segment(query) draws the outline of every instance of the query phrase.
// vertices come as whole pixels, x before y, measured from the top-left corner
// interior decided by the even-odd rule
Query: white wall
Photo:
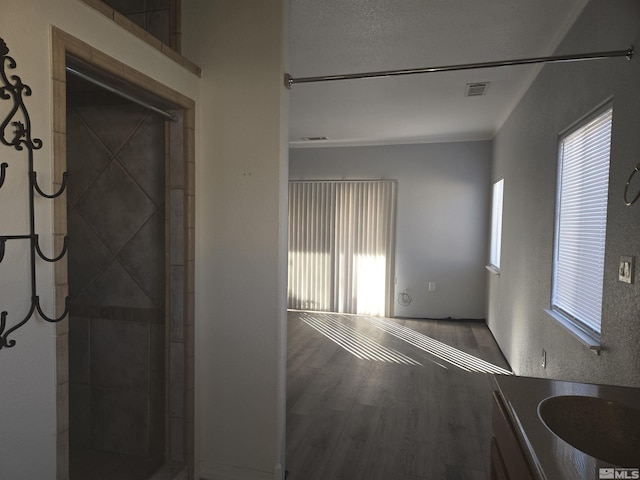
[[[196,45],[187,40],[184,52],[192,52],[203,71],[200,103],[197,111],[200,136],[196,191],[198,195],[196,226],[197,243],[196,280],[196,414],[197,456],[200,460],[200,475],[207,479],[275,479],[284,474],[284,391],[286,339],[286,264],[287,108],[288,93],[283,84],[285,61],[283,50],[285,23],[284,1],[218,1],[202,0],[188,6],[185,31],[200,31]]]
[[[632,60],[618,59],[545,66],[529,90],[494,140],[493,178],[505,177],[502,271],[500,277],[489,275],[489,326],[517,374],[575,380],[640,386],[640,287],[638,281],[631,285],[617,282],[618,257],[625,255],[640,256],[640,205],[626,208],[622,201],[624,182],[639,160],[640,140],[637,129],[640,118],[640,97],[638,86],[640,75],[640,57],[636,54]],[[613,122],[602,328],[603,352],[597,357],[571,336],[543,311],[550,303],[558,134],[602,103],[613,98]],[[640,3],[632,0],[591,0],[558,49],[558,54],[625,49],[640,39]],[[543,370],[539,364],[543,347],[547,353],[547,368]]]
[[[490,178],[491,142],[450,143],[320,148],[298,148],[290,150],[290,179],[398,179],[396,258],[395,274],[397,278],[396,293],[406,290],[412,298],[410,305],[404,306],[395,301],[395,316],[426,318],[459,318],[484,319],[486,312],[486,279],[484,266],[487,261],[487,240],[491,189]],[[436,291],[428,292],[428,282],[436,282]]]

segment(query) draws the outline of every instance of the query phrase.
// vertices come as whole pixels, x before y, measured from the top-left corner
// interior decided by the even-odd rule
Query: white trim
[[[600,341],[588,333],[577,326],[576,323],[570,320],[566,317],[558,312],[550,309],[545,309],[544,311],[575,338],[578,340],[585,346],[598,355],[602,349],[602,345]]]

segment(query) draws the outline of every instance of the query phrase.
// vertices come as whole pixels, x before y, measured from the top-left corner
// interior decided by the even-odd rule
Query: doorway
[[[58,326],[58,479],[95,478],[145,480],[158,473],[164,478],[193,478],[193,319],[194,223],[193,102],[55,28],[53,34],[55,171],[70,173],[65,198],[55,204],[55,235],[69,235],[69,251],[66,264],[56,267],[56,299],[62,299],[69,292],[70,318]],[[176,121],[169,121],[144,108],[73,79],[65,73],[70,62],[75,70],[79,65],[105,82],[172,112]]]
[[[113,478],[148,479],[164,461],[165,374],[165,132],[164,118],[71,74],[67,79],[67,190],[69,305],[69,374],[70,478],[96,478],[96,471],[103,477],[108,471]]]

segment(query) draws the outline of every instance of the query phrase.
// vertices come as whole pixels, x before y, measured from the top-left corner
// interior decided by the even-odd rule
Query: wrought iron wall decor
[[[61,186],[58,191],[52,194],[45,193],[38,184],[33,160],[34,152],[42,147],[42,140],[31,137],[31,122],[23,97],[30,96],[32,91],[28,85],[24,84],[18,75],[7,75],[6,69],[15,69],[17,65],[14,59],[8,55],[9,49],[3,39],[0,38],[0,82],[0,100],[12,100],[12,105],[6,117],[0,125],[0,143],[19,151],[26,150],[28,161],[29,213],[29,233],[17,235],[0,235],[0,264],[4,258],[6,241],[28,241],[30,245],[30,269],[31,305],[25,317],[8,328],[8,312],[3,310],[0,314],[0,349],[13,347],[16,341],[7,337],[30,320],[36,311],[41,318],[48,322],[57,322],[65,318],[68,313],[68,296],[65,300],[65,309],[61,316],[54,318],[47,316],[42,309],[36,287],[36,263],[38,258],[48,262],[56,262],[62,259],[66,253],[68,244],[67,236],[64,237],[62,251],[56,256],[52,258],[47,256],[42,252],[39,242],[39,235],[35,233],[35,195],[49,199],[57,198],[65,191],[67,182],[67,172],[63,174]],[[6,180],[8,164],[4,161],[0,166],[0,189]]]

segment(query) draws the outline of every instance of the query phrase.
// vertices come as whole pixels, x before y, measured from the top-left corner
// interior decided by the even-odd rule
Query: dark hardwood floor
[[[289,480],[487,480],[489,476],[489,450],[491,434],[491,375],[481,372],[496,367],[509,368],[485,323],[432,320],[380,319],[347,315],[289,312],[288,325],[287,432],[286,460]],[[478,358],[477,366],[468,363]]]

